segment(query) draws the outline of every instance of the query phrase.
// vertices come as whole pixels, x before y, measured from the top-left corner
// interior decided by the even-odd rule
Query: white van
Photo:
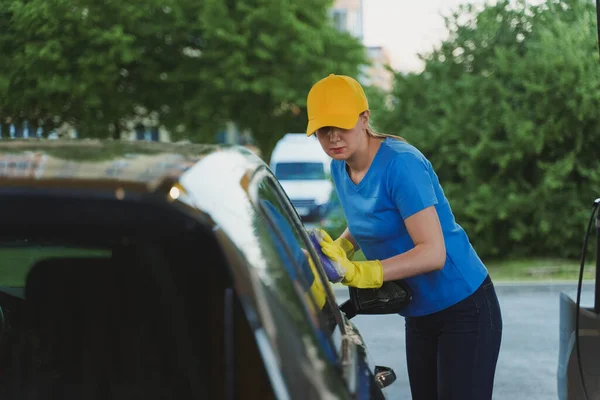
[[[333,188],[333,184],[330,177],[330,165],[331,159],[322,149],[315,135],[308,137],[304,134],[288,133],[278,141],[272,153],[270,161],[270,168],[276,176],[302,219],[306,221],[317,221],[326,214]]]

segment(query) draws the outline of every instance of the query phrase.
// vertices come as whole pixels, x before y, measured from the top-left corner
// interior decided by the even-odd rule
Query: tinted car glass
[[[18,246],[5,245],[0,251],[0,264],[5,286],[0,290],[0,399],[35,398],[41,400],[110,399],[224,398],[224,388],[231,388],[232,398],[244,398],[249,389],[258,398],[273,398],[248,326],[235,298],[230,306],[224,301],[230,282],[224,272],[227,268],[215,242],[207,234],[188,231],[186,235],[146,238],[126,237],[123,244],[117,239],[113,245],[103,242],[97,247],[79,247],[65,240],[20,241]],[[230,354],[233,361],[225,368],[224,353]],[[226,315],[230,322],[225,325],[223,319]]]
[[[0,243],[0,289],[5,288],[13,288],[24,289],[27,275],[32,266],[38,261],[46,258],[55,257],[111,256],[110,250],[102,249],[79,248],[30,243],[26,240],[21,240],[7,243]]]
[[[321,180],[326,179],[326,175],[324,169],[323,163],[301,162],[283,162],[281,163],[277,163],[275,167],[275,175],[280,180]]]
[[[311,312],[311,321],[322,342],[324,350],[329,352],[339,349],[340,340],[339,331],[336,320],[337,306],[331,298],[326,295],[325,286],[329,284],[324,282],[316,271],[317,265],[307,250],[309,245],[299,230],[301,226],[292,222],[292,213],[290,207],[286,206],[284,200],[280,197],[272,180],[267,177],[260,182],[258,190],[260,204],[268,219],[274,232],[274,242],[278,250],[279,255],[288,274],[301,288],[303,292],[302,299],[305,303],[306,308]]]

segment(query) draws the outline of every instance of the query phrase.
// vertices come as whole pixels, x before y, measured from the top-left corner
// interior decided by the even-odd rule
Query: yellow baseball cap
[[[359,82],[348,76],[331,74],[327,77],[322,79],[313,85],[307,97],[307,102],[308,124],[306,133],[309,137],[317,130],[323,127],[332,126],[344,129],[350,129],[355,126],[361,113],[369,109],[367,98],[362,87]]]

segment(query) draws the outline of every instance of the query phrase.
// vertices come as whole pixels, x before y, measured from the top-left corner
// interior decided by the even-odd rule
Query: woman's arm
[[[360,248],[358,244],[351,234],[348,228],[346,228],[342,234],[341,233],[340,238],[343,238],[347,240],[351,243],[354,248],[354,252],[359,251]]]
[[[391,281],[406,278],[433,271],[442,269],[446,260],[446,251],[445,244],[440,222],[436,210],[434,206],[430,206],[412,215],[405,220],[405,224],[409,234],[415,246],[413,249],[401,254],[381,261],[383,269],[383,281]]]
[[[337,244],[325,241],[321,242],[321,247],[324,254],[334,261],[338,262],[344,271],[342,283],[349,286],[360,288],[380,288],[383,282],[402,279],[442,269],[446,259],[446,251],[441,226],[435,206],[430,206],[411,215],[405,219],[405,224],[414,244],[414,248],[406,252],[384,260],[351,261],[341,246]],[[339,237],[349,241],[354,239],[347,230]]]

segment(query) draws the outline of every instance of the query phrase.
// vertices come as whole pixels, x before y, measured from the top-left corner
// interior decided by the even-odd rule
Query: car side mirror
[[[380,388],[384,388],[390,385],[396,381],[397,377],[394,370],[392,368],[383,366],[375,366],[374,372],[374,376],[375,380]]]

